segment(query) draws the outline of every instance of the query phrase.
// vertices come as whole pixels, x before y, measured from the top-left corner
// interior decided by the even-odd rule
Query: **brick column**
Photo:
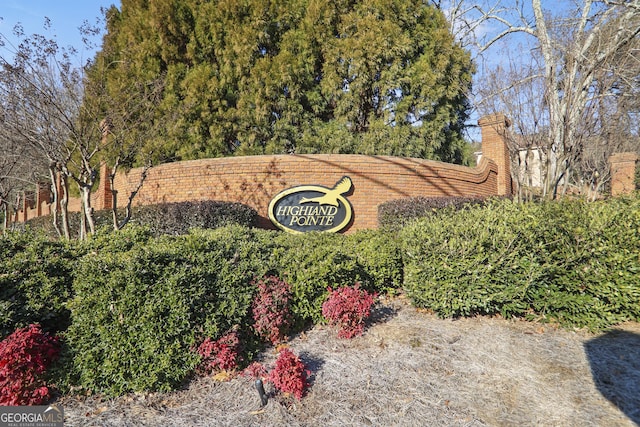
[[[609,156],[609,161],[611,173],[611,192],[612,196],[631,193],[635,190],[635,173],[636,163],[638,160],[638,155],[635,153],[617,153]]]
[[[113,205],[113,196],[109,177],[111,173],[111,168],[105,163],[107,162],[103,160],[100,165],[99,178],[100,176],[97,198],[97,204],[96,208],[99,210],[112,209]],[[108,139],[112,124],[109,119],[104,119],[100,122],[101,138],[101,145],[104,149],[108,143]]]
[[[96,210],[112,209],[113,203],[113,196],[110,183],[109,176],[111,172],[110,168],[107,166],[106,162],[102,162],[100,166],[99,176],[100,178],[98,189],[97,205]]]
[[[43,215],[41,206],[43,202],[50,204],[51,200],[50,194],[51,192],[50,187],[50,183],[46,182],[37,182],[36,199],[36,216],[39,217]]]
[[[28,197],[26,192],[23,192],[22,197],[22,222],[26,222],[28,219],[28,214],[29,204],[27,198]]]
[[[511,124],[510,120],[503,114],[495,114],[482,117],[477,121],[481,129],[482,147],[482,155],[488,159],[494,160],[498,168],[497,185],[497,195],[509,195],[513,194],[513,190],[510,167],[511,161],[506,137],[507,129]]]

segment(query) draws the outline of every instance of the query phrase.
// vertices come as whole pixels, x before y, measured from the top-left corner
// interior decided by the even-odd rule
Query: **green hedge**
[[[116,394],[132,391],[153,390],[167,391],[178,386],[196,366],[197,358],[190,348],[195,345],[199,336],[217,336],[235,324],[246,324],[246,315],[251,302],[252,286],[234,260],[235,253],[223,242],[191,236],[179,238],[157,238],[134,246],[127,250],[120,249],[128,239],[128,232],[112,234],[116,249],[99,244],[99,249],[81,260],[74,286],[75,296],[70,305],[72,313],[72,324],[65,335],[72,359],[71,383],[90,390]]]
[[[212,229],[234,224],[249,227],[255,225],[258,213],[255,209],[241,203],[205,200],[189,202],[169,203],[137,207],[133,215],[132,222],[149,227],[155,235],[162,235],[166,234],[175,235],[187,234],[193,228]]]
[[[452,196],[450,197],[415,197],[393,200],[381,204],[378,208],[378,222],[381,227],[391,229],[398,229],[407,224],[413,220],[431,215],[438,210],[447,208],[449,209],[460,210],[470,206],[485,205],[491,198],[479,196]]]
[[[31,323],[40,323],[45,331],[54,333],[66,329],[70,322],[69,311],[65,305],[71,295],[75,264],[80,248],[69,242],[54,241],[34,232],[10,232],[0,237],[0,340],[18,328],[26,326]]]
[[[601,329],[623,321],[640,319],[640,284],[637,279],[640,272],[640,201],[637,197],[592,203],[576,200],[570,201],[518,204],[507,200],[494,202],[484,208],[474,208],[454,213],[446,210],[408,226],[400,232],[404,247],[405,271],[405,290],[416,306],[432,309],[442,317],[500,313],[506,317],[517,316],[558,322],[564,325]]]
[[[112,395],[133,391],[174,389],[193,371],[198,358],[189,350],[205,336],[216,338],[234,326],[251,342],[251,303],[256,292],[253,280],[268,274],[275,274],[290,282],[294,294],[293,311],[298,327],[322,320],[321,307],[329,286],[351,285],[358,280],[367,288],[377,291],[400,285],[402,264],[394,240],[374,233],[350,236],[322,234],[292,235],[279,232],[232,226],[211,230],[193,230],[190,235],[153,237],[151,233],[134,226],[117,233],[100,233],[85,244],[88,255],[80,260],[73,285],[74,297],[70,304],[73,322],[66,333],[66,378],[61,378],[62,383]]]
[[[321,306],[328,293],[327,287],[351,286],[356,282],[360,282],[363,288],[371,291],[382,292],[401,287],[402,280],[402,262],[399,244],[392,235],[384,232],[365,231],[346,236],[322,233],[309,233],[302,235],[276,233],[273,252],[270,260],[271,272],[280,276],[291,284],[294,297],[294,313],[300,321],[323,322]]]
[[[250,306],[257,289],[252,280],[273,273],[290,283],[293,293],[293,312],[298,330],[314,322],[322,322],[321,307],[328,289],[360,282],[368,291],[387,292],[403,287],[416,306],[430,308],[443,317],[501,313],[504,317],[518,316],[598,329],[628,320],[640,320],[640,198],[634,197],[591,203],[571,201],[519,204],[503,199],[460,210],[456,206],[444,207],[398,231],[372,230],[345,235],[314,233],[297,235],[233,225],[212,229],[192,228],[189,234],[156,236],[157,230],[132,224],[120,232],[102,230],[84,242],[60,242],[30,233],[10,233],[0,240],[0,300],[4,335],[35,320],[64,335],[65,350],[56,372],[57,383],[66,388],[75,387],[116,396],[127,391],[173,390],[190,376],[199,360],[190,349],[205,337],[218,338],[230,328],[237,328],[250,354],[258,350],[257,341],[252,335]]]
[[[258,213],[255,209],[241,203],[205,200],[203,201],[166,203],[132,207],[131,223],[148,227],[154,235],[178,235],[187,234],[191,228],[200,228],[211,229],[233,224],[249,227],[255,225]],[[27,227],[36,230],[41,231],[53,238],[59,237],[54,228],[51,215],[32,219],[26,222]],[[99,210],[94,213],[96,228],[113,228],[112,210]],[[79,236],[81,214],[78,212],[68,212],[70,232],[74,238]],[[124,216],[124,208],[120,208],[117,213],[120,221]]]

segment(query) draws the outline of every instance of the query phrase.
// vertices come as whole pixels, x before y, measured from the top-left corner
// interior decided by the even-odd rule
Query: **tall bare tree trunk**
[[[151,167],[151,163],[148,163],[144,166],[136,187],[129,195],[126,207],[125,208],[125,215],[121,222],[118,220],[117,211],[117,196],[118,192],[115,188],[115,180],[116,172],[120,161],[117,161],[109,177],[111,185],[112,197],[113,202],[112,207],[112,211],[113,225],[115,230],[119,230],[125,227],[132,217],[132,207],[133,201],[146,180],[148,172]]]
[[[611,154],[616,148],[606,135],[607,131],[617,132],[620,140],[638,139],[636,119],[638,112],[638,72],[640,65],[637,53],[640,46],[640,0],[611,1],[589,0],[574,2],[559,0],[557,10],[552,10],[540,0],[527,0],[515,2],[473,2],[465,0],[450,0],[444,3],[454,4],[452,28],[461,28],[463,36],[475,42],[480,55],[492,47],[507,46],[507,57],[512,53],[519,55],[508,63],[510,70],[504,71],[504,61],[495,61],[479,85],[482,98],[478,103],[482,114],[504,113],[514,120],[514,129],[520,129],[523,139],[537,142],[544,153],[541,193],[546,198],[554,198],[568,191],[568,186],[593,182],[593,172],[599,171],[601,178],[596,187],[600,187],[607,176],[607,155],[597,158],[600,152]],[[512,34],[523,36],[509,44],[501,45]],[[481,27],[486,31],[474,32]],[[625,117],[618,121],[616,115]],[[496,76],[507,77],[498,80]]]
[[[60,203],[59,185],[58,178],[58,173],[55,162],[50,162],[49,166],[49,170],[50,178],[52,185],[52,192],[53,196],[52,205],[52,222],[55,229],[59,237],[62,237],[63,235],[58,219]]]
[[[69,200],[67,175],[59,170],[58,174],[60,181],[60,189],[62,193],[60,200],[61,215],[62,231],[63,235],[66,239],[70,239],[69,221],[68,214],[68,202]]]
[[[91,205],[91,188],[87,186],[83,186],[81,194],[82,196],[83,215],[85,227],[85,231],[91,234],[95,234],[95,223],[93,215],[93,208]]]
[[[3,236],[6,232],[8,228],[8,221],[9,213],[8,206],[7,202],[3,199],[0,203],[0,212],[4,212],[3,228],[2,232]]]

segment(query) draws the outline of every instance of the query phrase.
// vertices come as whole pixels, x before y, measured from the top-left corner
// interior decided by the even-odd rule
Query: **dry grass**
[[[376,312],[376,317],[363,336],[350,340],[338,339],[335,329],[319,326],[291,340],[290,346],[307,364],[314,374],[310,393],[299,402],[277,395],[263,409],[251,380],[239,377],[227,382],[204,378],[196,379],[184,390],[163,394],[131,395],[115,399],[66,397],[62,401],[68,426],[200,426],[205,425],[236,426],[493,426],[535,425],[550,426],[632,426],[640,423],[640,325],[628,324],[608,333],[596,335],[581,331],[568,331],[541,324],[482,317],[456,320],[443,320],[414,309],[402,298],[382,301]],[[271,349],[263,355],[267,365],[276,358]]]

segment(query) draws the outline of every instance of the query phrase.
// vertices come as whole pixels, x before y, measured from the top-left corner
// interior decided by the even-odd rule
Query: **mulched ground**
[[[90,397],[66,397],[60,400],[65,412],[65,426],[415,426],[640,426],[640,324],[625,324],[600,334],[592,334],[582,330],[570,331],[543,324],[483,317],[454,320],[444,320],[411,307],[404,298],[381,300],[364,335],[350,340],[337,338],[337,331],[327,326],[318,326],[292,339],[288,345],[311,369],[313,383],[309,393],[300,401],[280,395],[272,395],[267,405],[261,409],[259,397],[250,379],[238,377],[226,382],[203,377],[191,382],[186,389],[170,393],[135,394],[113,399]],[[261,362],[268,364],[275,360],[275,350],[264,352]]]

